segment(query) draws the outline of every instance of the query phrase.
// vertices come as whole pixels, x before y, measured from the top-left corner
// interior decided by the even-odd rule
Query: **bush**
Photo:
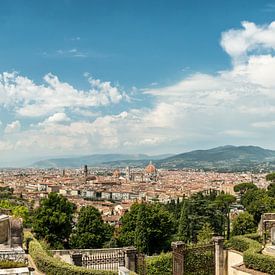
[[[262,249],[262,245],[257,241],[255,240],[260,240],[260,239],[259,235],[255,234],[249,234],[247,235],[232,237],[229,242],[229,246],[234,249],[238,251],[243,252],[243,260],[246,267],[273,275],[275,275],[275,258],[271,256],[261,254]]]
[[[87,269],[82,267],[78,267],[61,261],[56,258],[49,256],[38,241],[34,238],[30,232],[25,232],[25,240],[30,240],[29,245],[29,253],[33,259],[38,269],[48,275],[72,275],[70,274],[79,275],[115,275],[118,273],[114,271],[106,271]]]
[[[15,268],[25,267],[27,266],[26,264],[22,262],[18,262],[7,260],[2,260],[4,261],[0,261],[0,269],[4,269]]]
[[[248,234],[243,235],[247,238],[254,240],[258,242],[262,242],[262,236],[260,234],[256,233],[252,233]]]
[[[162,253],[159,255],[146,258],[146,274],[149,275],[160,275],[158,274],[165,275],[171,275],[172,273],[172,253]]]

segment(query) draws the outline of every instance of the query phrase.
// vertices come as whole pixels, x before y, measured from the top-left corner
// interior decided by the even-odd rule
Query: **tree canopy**
[[[241,183],[234,186],[234,191],[236,192],[240,192],[238,193],[243,194],[245,193],[249,190],[254,190],[258,189],[256,185],[254,183],[250,182],[243,182],[245,183]]]
[[[212,238],[214,233],[212,228],[210,224],[208,222],[204,224],[202,228],[198,231],[197,240],[198,238],[198,243],[202,244],[207,243],[209,243],[210,242]]]
[[[266,180],[269,181],[275,182],[275,172],[271,173],[270,173],[266,175]]]
[[[255,224],[258,224],[260,220],[263,213],[273,211],[275,208],[275,198],[270,197],[267,191],[263,189],[257,189],[255,190],[250,190],[245,193],[241,198],[241,202],[249,213],[253,216]]]
[[[233,221],[233,225],[232,234],[236,236],[237,235],[242,235],[252,233],[256,231],[256,227],[253,216],[247,212],[246,211],[244,212],[239,214]]]
[[[273,183],[270,183],[267,189],[267,192],[269,196],[275,198],[275,182],[271,182]]]
[[[157,203],[150,204],[144,203],[132,205],[129,212],[125,213],[121,220],[121,227],[119,235],[119,243],[124,246],[134,245],[141,252],[149,254],[158,253],[162,251],[165,251],[170,248],[170,243],[172,236],[175,232],[175,224],[171,214],[161,205]]]
[[[91,248],[101,248],[105,242],[110,240],[113,231],[110,225],[104,223],[101,216],[100,212],[95,208],[91,206],[81,207],[78,219],[75,229],[74,229],[70,240],[70,244],[72,248],[90,249]]]
[[[229,235],[229,219],[228,221],[229,206],[235,201],[235,197],[231,195],[222,193],[218,194],[216,191],[212,190],[207,193],[200,192],[192,196],[188,199],[185,199],[182,205],[181,214],[179,221],[178,229],[177,238],[187,243],[190,242],[198,242],[198,235],[200,231],[207,223],[211,227],[214,233],[218,235],[225,235],[226,231]]]
[[[72,226],[73,216],[76,206],[72,203],[68,201],[68,199],[56,193],[50,193],[47,198],[41,200],[40,207],[36,209],[34,214],[33,225],[33,229],[39,239],[40,238],[45,239],[49,243],[51,247],[56,248],[61,248],[68,244],[69,237],[72,231]]]

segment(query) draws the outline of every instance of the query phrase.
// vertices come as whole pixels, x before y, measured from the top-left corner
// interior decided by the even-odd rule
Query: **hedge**
[[[275,275],[275,257],[261,254],[262,249],[262,245],[254,239],[248,238],[253,236],[256,240],[257,238],[255,234],[251,235],[250,233],[249,235],[237,236],[231,238],[229,242],[230,243],[230,247],[238,251],[243,252],[243,261],[246,267],[251,269],[256,270],[267,273],[273,275]]]
[[[29,253],[33,259],[38,269],[48,275],[117,275],[117,272],[113,271],[94,270],[76,266],[63,262],[47,254],[47,252],[43,249],[41,245],[33,236],[30,232],[25,232],[25,240],[29,240]]]
[[[25,263],[21,262],[17,262],[9,260],[3,260],[1,261],[0,262],[0,269],[18,268],[22,267],[26,267],[27,265]]]
[[[257,233],[251,233],[249,234],[248,234],[243,235],[247,238],[254,240],[258,242],[262,242],[262,240],[263,240],[261,235]]]
[[[213,257],[212,253],[209,251],[201,251],[201,253],[192,253],[191,249],[190,252],[185,255],[185,262],[186,260],[185,268],[185,272],[187,275],[194,274],[194,275],[201,274],[209,274],[209,270],[207,268],[203,268],[208,266],[208,263],[212,261]],[[172,267],[173,263],[172,256],[172,252],[162,253],[157,256],[153,256],[145,258],[146,262],[146,275],[172,275]],[[191,246],[195,248],[198,245]]]
[[[162,253],[159,255],[146,258],[146,274],[149,275],[171,275],[172,273],[172,253]]]

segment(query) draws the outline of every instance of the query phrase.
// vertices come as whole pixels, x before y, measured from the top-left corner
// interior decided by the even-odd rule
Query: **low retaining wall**
[[[234,267],[243,263],[243,257],[242,253],[239,252],[234,250],[225,250],[225,264],[226,262],[225,271],[227,275],[247,274],[245,273],[238,273],[238,270]]]
[[[252,270],[245,267],[243,263],[243,256],[241,252],[234,250],[225,250],[225,264],[224,275],[268,275],[267,273],[263,273],[259,271]]]

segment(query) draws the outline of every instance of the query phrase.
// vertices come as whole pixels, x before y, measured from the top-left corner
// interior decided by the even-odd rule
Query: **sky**
[[[1,2],[0,17],[0,166],[21,164],[48,157],[82,155],[98,153],[145,153],[149,154],[180,153],[196,149],[204,149],[224,145],[255,145],[275,150],[275,47],[275,0],[150,0],[47,0],[14,0]]]

